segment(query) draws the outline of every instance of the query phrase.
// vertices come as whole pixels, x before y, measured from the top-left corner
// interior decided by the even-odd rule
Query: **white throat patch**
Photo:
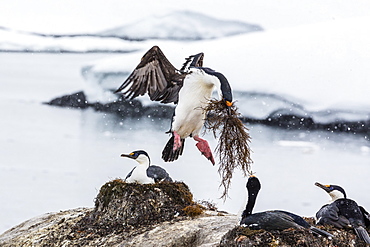
[[[343,194],[344,193],[342,193],[339,191],[337,190],[335,190],[329,193],[329,194],[331,197],[332,201],[334,201],[338,199],[345,198]]]

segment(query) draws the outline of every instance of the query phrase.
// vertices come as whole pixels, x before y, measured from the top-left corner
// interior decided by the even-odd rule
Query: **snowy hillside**
[[[129,52],[137,50],[141,47],[139,43],[134,44],[128,41],[108,37],[80,36],[72,37],[66,36],[62,37],[44,36],[31,33],[15,31],[4,28],[0,30],[0,51],[21,52]]]
[[[336,21],[274,31],[260,32],[221,39],[191,43],[161,42],[148,42],[148,47],[144,50],[117,58],[104,60],[100,62],[88,65],[83,68],[83,73],[90,82],[106,90],[117,88],[137,64],[145,51],[155,44],[160,46],[167,57],[179,69],[186,56],[200,52],[205,52],[204,66],[208,66],[224,73],[229,80],[234,91],[242,94],[238,100],[238,105],[245,116],[261,119],[265,119],[276,114],[291,114],[300,117],[312,117],[316,122],[326,123],[345,119],[349,121],[370,120],[370,102],[368,98],[370,75],[368,68],[370,39],[369,18],[357,18],[345,20]]]
[[[236,21],[226,21],[213,18],[193,12],[185,11],[179,11],[163,16],[154,16],[146,18],[134,23],[99,33],[65,35],[49,34],[44,34],[18,31],[6,28],[0,28],[0,51],[46,52],[129,52],[137,50],[143,45],[142,42],[132,42],[135,40],[156,39],[195,40],[210,39],[257,31],[263,30],[258,26]]]
[[[99,34],[110,36],[117,36],[130,39],[161,39],[184,40],[197,40],[217,38],[263,30],[260,26],[237,21],[220,20],[199,13],[187,11],[177,11],[175,12],[161,16],[151,16],[140,21],[102,32]]]

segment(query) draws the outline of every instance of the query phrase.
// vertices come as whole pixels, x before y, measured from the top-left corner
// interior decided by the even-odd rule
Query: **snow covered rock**
[[[85,95],[83,91],[81,91],[69,95],[65,95],[60,97],[55,98],[45,104],[47,104],[57,106],[67,107],[83,109],[88,107],[89,106]]]
[[[154,104],[148,105],[144,105],[141,101],[137,100],[127,100],[120,96],[113,101],[106,103],[96,102],[92,102],[88,101],[84,92],[80,91],[69,95],[60,96],[44,103],[53,106],[72,108],[85,109],[89,107],[95,110],[100,112],[113,113],[123,118],[146,118],[146,117],[163,119],[170,119],[173,115],[174,106],[168,105]]]

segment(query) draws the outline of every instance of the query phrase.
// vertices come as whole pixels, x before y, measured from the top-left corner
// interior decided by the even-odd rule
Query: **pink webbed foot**
[[[203,139],[198,136],[194,136],[194,141],[195,139],[198,143],[196,145],[199,150],[207,159],[211,161],[214,166],[215,163],[212,152],[209,145],[207,141]]]
[[[177,131],[173,131],[174,139],[173,151],[175,151],[181,147],[182,145],[181,139],[180,135],[175,132]]]

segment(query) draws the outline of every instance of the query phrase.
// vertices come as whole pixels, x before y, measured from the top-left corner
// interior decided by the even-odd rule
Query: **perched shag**
[[[141,61],[124,83],[115,92],[122,92],[127,99],[132,99],[140,95],[148,94],[152,101],[159,101],[162,103],[169,103],[173,102],[177,105],[173,116],[170,132],[167,132],[172,134],[162,153],[163,160],[167,162],[177,160],[183,151],[185,138],[191,137],[197,142],[196,146],[202,154],[214,164],[215,162],[211,150],[207,141],[198,136],[204,123],[205,115],[204,108],[209,102],[214,88],[217,88],[220,96],[227,107],[232,107],[232,92],[229,83],[224,75],[209,68],[202,67],[204,54],[200,53],[188,57],[180,70],[176,69],[167,59],[158,46],[154,46],[142,57]]]
[[[267,230],[284,230],[289,228],[302,229],[308,229],[312,232],[326,237],[332,237],[334,236],[327,232],[312,226],[301,217],[295,214],[286,211],[276,210],[267,211],[256,213],[252,213],[254,206],[256,201],[257,195],[261,187],[261,185],[258,178],[254,176],[250,176],[246,185],[248,192],[248,199],[246,207],[242,214],[242,218],[240,222],[240,225],[248,227],[254,230],[264,229]]]
[[[125,182],[131,183],[135,183],[135,182],[143,184],[154,183],[164,181],[173,182],[166,170],[158,166],[150,164],[150,158],[148,154],[142,150],[138,151],[134,151],[129,154],[121,154],[121,157],[127,157],[133,159],[139,163],[139,165],[132,169],[130,173],[125,177]]]
[[[363,207],[358,205],[354,200],[348,199],[345,192],[343,188],[337,185],[324,185],[317,182],[314,184],[327,192],[330,196],[332,200],[329,204],[324,205],[316,214],[317,221],[316,224],[323,225],[331,225],[338,228],[344,228],[353,227],[358,237],[362,240],[368,244],[370,244],[370,238],[368,232],[366,231],[366,227],[370,226],[370,218],[369,214]]]

